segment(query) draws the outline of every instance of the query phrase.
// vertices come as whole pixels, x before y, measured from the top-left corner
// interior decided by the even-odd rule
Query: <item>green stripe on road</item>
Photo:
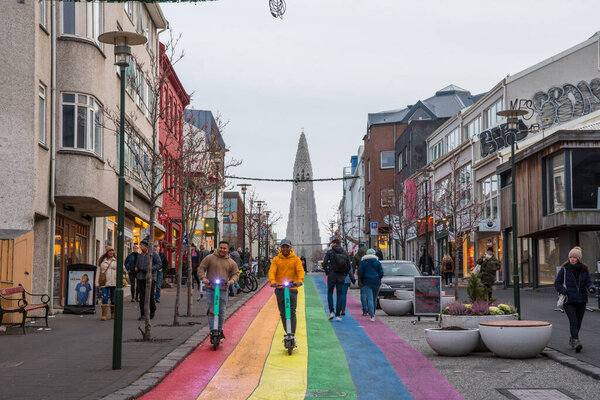
[[[324,398],[333,399],[337,398],[352,399],[357,399],[357,394],[348,365],[345,353],[324,311],[324,307],[316,288],[311,275],[305,279],[305,302],[308,348],[308,386],[305,398]]]

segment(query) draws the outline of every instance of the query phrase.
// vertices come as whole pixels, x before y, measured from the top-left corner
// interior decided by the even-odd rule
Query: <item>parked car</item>
[[[318,272],[322,273],[325,272],[322,265],[323,260],[321,260],[317,262],[317,266],[316,267],[313,271],[314,272]]]
[[[420,272],[413,262],[401,260],[382,260],[381,264],[384,272],[384,276],[380,287],[379,297],[389,298],[393,297],[396,290],[414,290],[414,276],[421,276]]]

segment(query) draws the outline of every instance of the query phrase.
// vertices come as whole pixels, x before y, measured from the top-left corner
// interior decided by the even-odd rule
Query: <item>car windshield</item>
[[[383,270],[384,272],[384,276],[416,276],[420,275],[418,270],[414,264],[407,262],[402,263],[382,263]]]

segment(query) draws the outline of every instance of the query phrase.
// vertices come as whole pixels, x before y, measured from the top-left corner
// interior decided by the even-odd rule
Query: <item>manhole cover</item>
[[[535,389],[498,389],[498,391],[508,398],[515,400],[581,400],[581,398],[563,389],[549,388],[537,388]]]

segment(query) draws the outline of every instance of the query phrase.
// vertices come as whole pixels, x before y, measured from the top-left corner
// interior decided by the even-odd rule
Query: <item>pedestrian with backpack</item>
[[[335,317],[338,322],[342,321],[341,313],[344,291],[344,282],[351,268],[351,263],[349,255],[341,246],[341,241],[335,238],[331,243],[331,248],[326,254],[323,261],[323,266],[327,275],[327,295],[329,311],[329,321]],[[336,304],[334,310],[333,297],[334,287],[336,292]]]

